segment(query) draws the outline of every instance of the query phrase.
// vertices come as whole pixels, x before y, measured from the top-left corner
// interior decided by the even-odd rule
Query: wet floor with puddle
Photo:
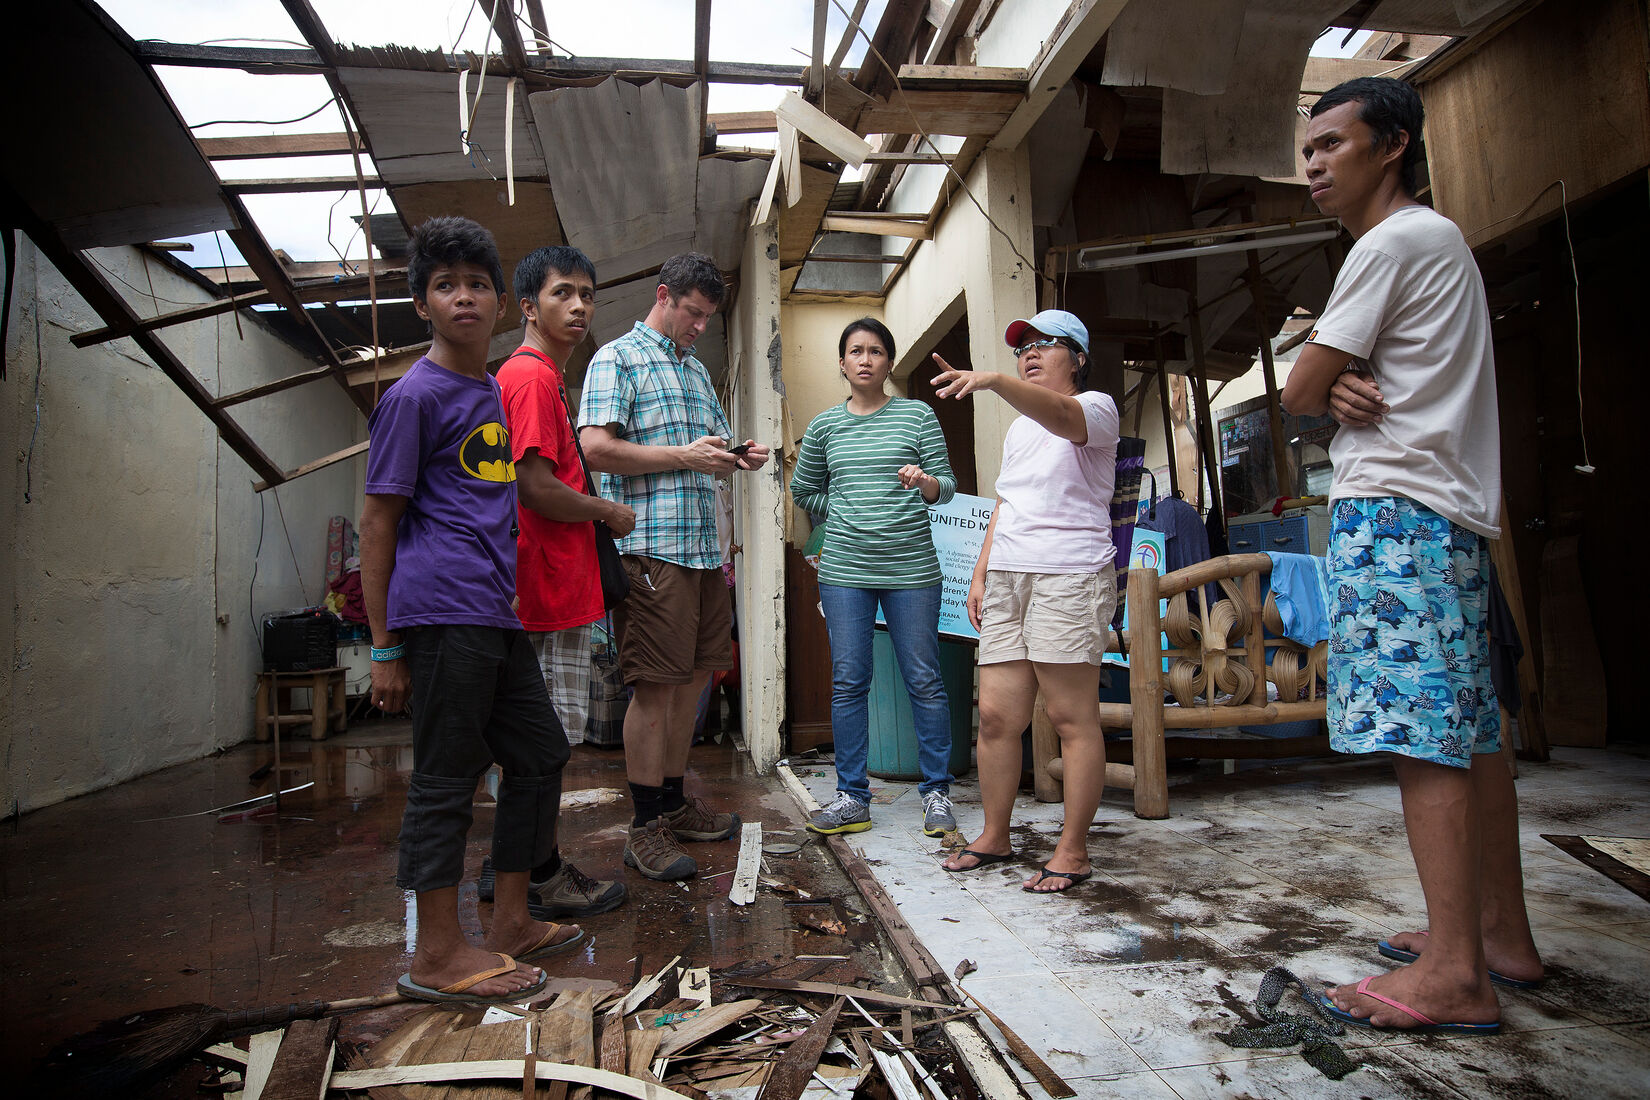
[[[248,781],[274,759],[270,745],[249,744],[32,813],[0,827],[0,1065],[26,1068],[58,1041],[126,1013],[197,1001],[227,1009],[387,992],[407,966],[416,929],[409,896],[394,886],[397,839],[411,757],[406,721],[366,722],[327,742],[284,742],[278,775],[282,790],[308,785],[271,805],[228,815],[201,813],[270,791],[275,775]],[[827,852],[807,842],[791,799],[773,779],[757,776],[732,745],[696,745],[688,773],[688,791],[763,825],[767,841],[801,843],[799,852],[766,857],[770,875],[810,893],[809,900],[762,890],[752,906],[733,906],[727,898],[738,841],[687,845],[701,871],[684,885],[650,881],[623,867],[622,850],[631,812],[621,751],[578,745],[564,774],[564,796],[580,804],[563,811],[559,827],[561,852],[588,875],[625,881],[630,895],[621,908],[582,922],[589,936],[583,950],[545,963],[552,976],[582,976],[630,984],[639,965],[651,974],[676,954],[695,965],[718,968],[809,954],[849,956],[815,977],[847,982],[861,976],[898,986],[851,887]],[[488,850],[492,808],[485,783],[478,793],[460,897],[460,920],[478,940],[493,908],[477,899],[475,877]],[[412,1008],[399,1006],[346,1017],[340,1036],[369,1042],[395,1028]],[[802,907],[846,919],[847,936],[811,931],[797,918]]]

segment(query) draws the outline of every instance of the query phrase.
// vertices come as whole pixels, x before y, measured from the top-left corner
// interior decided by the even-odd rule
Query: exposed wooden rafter
[[[236,195],[257,194],[274,194],[355,191],[359,188],[356,176],[349,176],[258,178],[239,179],[224,181],[223,188],[227,193]],[[376,175],[363,176],[364,185],[369,188],[381,188],[384,182]]]
[[[0,192],[0,205],[9,224],[19,226],[107,326],[130,329],[133,340],[156,365],[213,424],[227,445],[261,478],[272,483],[280,483],[286,476],[234,419],[215,405],[215,398],[178,357],[152,332],[139,330],[142,320],[83,252],[70,248],[55,229],[41,219],[8,189]]]
[[[352,143],[347,133],[285,134],[196,138],[201,150],[211,161],[222,161],[330,155],[345,155],[364,150],[358,141]]]
[[[498,38],[500,51],[516,76],[527,71],[530,64],[517,21],[513,0],[481,0],[482,9],[489,18]]]

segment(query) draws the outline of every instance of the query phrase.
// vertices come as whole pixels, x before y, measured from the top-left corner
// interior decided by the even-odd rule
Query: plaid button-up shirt
[[[704,366],[690,353],[678,358],[673,342],[640,321],[631,331],[599,349],[586,371],[578,417],[580,427],[617,425],[617,438],[640,445],[684,446],[707,434],[730,438],[731,430]],[[653,557],[692,568],[708,569],[720,566],[722,553],[717,530],[715,480],[711,475],[687,469],[635,475],[601,474],[601,495],[631,507],[637,515],[634,531],[616,544],[621,553]]]

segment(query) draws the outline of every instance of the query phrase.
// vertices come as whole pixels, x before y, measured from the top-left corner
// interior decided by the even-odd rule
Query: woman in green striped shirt
[[[826,535],[819,565],[819,585],[832,653],[832,722],[838,780],[837,798],[810,818],[808,829],[820,833],[856,832],[870,828],[868,766],[868,694],[872,679],[874,619],[880,603],[911,702],[921,771],[925,834],[935,836],[956,827],[949,795],[950,713],[939,665],[938,625],[942,585],[926,505],[950,501],[957,489],[942,433],[932,409],[919,401],[890,396],[883,387],[893,368],[895,341],[881,321],[867,317],[848,324],[839,341],[839,364],[851,390],[847,401],[816,416],[804,435],[790,488],[794,501],[807,512],[826,517]]]

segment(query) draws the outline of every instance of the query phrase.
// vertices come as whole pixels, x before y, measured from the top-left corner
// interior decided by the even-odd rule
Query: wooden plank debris
[[[335,1039],[340,1020],[336,1016],[319,1020],[297,1020],[288,1025],[262,1093],[263,1100],[314,1100],[325,1095],[327,1081],[331,1074],[335,1051]]]
[[[252,1035],[249,1045],[249,1056],[242,1095],[244,1100],[260,1100],[264,1087],[270,1076],[285,1030],[273,1030]]]
[[[616,1012],[608,1015],[604,1020],[600,1046],[600,1069],[623,1075],[628,1073],[628,1051],[624,1018]]]
[[[790,1045],[757,1095],[757,1100],[798,1100],[816,1070],[844,1003],[844,998],[838,996],[826,1011],[814,1020],[803,1035]]]
[[[958,1010],[961,1006],[911,998],[898,995],[829,983],[766,978],[739,978],[729,983],[743,987],[850,997],[867,1004],[881,1005],[897,1008],[908,1007],[930,1009]]]
[[[681,996],[686,999],[697,1001],[703,1008],[709,1008],[711,1004],[710,975],[708,967],[684,969],[680,990]]]
[[[1044,1060],[1039,1057],[1023,1039],[965,988],[962,992],[987,1016],[1003,1035],[1012,1053],[1038,1081],[1050,1096],[1058,1098],[1074,1097],[1076,1093]]]
[[[413,1083],[441,1083],[457,1081],[521,1080],[524,1070],[524,1058],[436,1063],[340,1072],[332,1076],[331,1089],[348,1091],[367,1089],[383,1085],[397,1085]],[[657,1084],[588,1067],[540,1062],[535,1067],[535,1078],[540,1081],[562,1081],[591,1085],[640,1100],[690,1100],[685,1094]]]
[[[760,822],[745,822],[741,828],[741,840],[737,868],[728,898],[733,904],[743,906],[749,904],[755,900],[762,859],[762,827]]]
[[[761,1007],[764,1001],[752,998],[722,1004],[703,1010],[686,1020],[654,1029],[659,1035],[656,1056],[669,1057],[698,1043]]]
[[[824,112],[792,92],[784,95],[774,112],[778,119],[791,125],[839,159],[856,168],[863,164],[872,151],[868,142]]]
[[[652,977],[638,981],[622,1003],[620,1010],[620,1015],[628,1015],[639,1007],[655,992],[661,987],[667,974],[672,974],[676,965],[682,960],[680,955],[674,957],[668,962]]]
[[[871,1054],[876,1064],[881,1070],[896,1100],[922,1100],[921,1094],[901,1060],[896,1056],[887,1054],[877,1048],[871,1048]]]

